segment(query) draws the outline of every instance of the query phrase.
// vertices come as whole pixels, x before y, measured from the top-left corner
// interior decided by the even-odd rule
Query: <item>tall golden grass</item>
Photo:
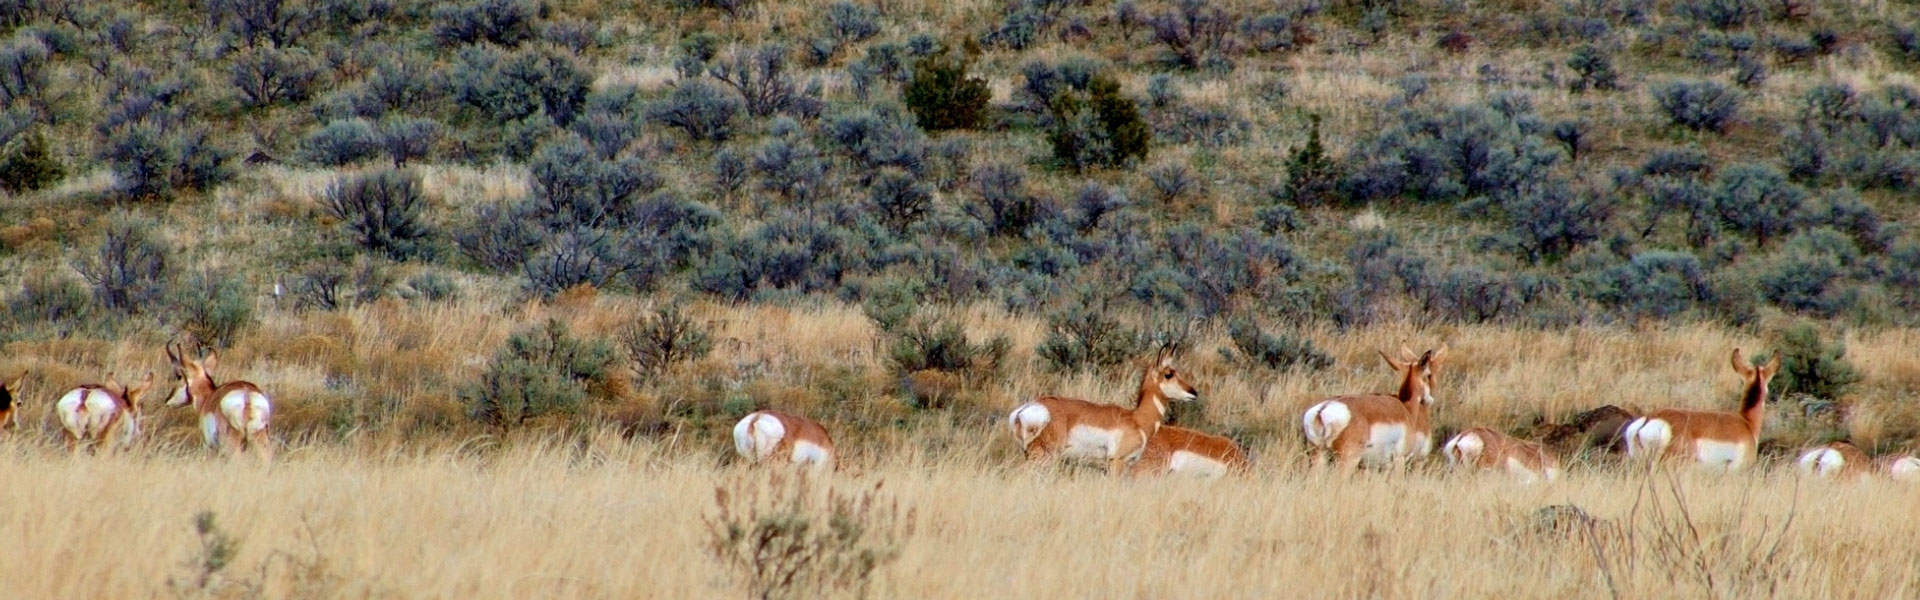
[[[1048,370],[1032,350],[1047,333],[1043,322],[982,305],[938,309],[982,335],[1005,334],[1015,347],[994,380],[966,382],[945,412],[909,407],[881,335],[857,307],[832,303],[786,307],[694,304],[690,312],[714,325],[721,342],[713,354],[649,384],[606,386],[585,413],[560,424],[500,435],[466,421],[452,388],[474,377],[510,331],[556,317],[584,336],[607,335],[655,301],[576,291],[546,303],[518,304],[477,295],[452,303],[379,302],[329,314],[263,308],[262,322],[223,356],[224,375],[257,381],[277,398],[281,460],[270,467],[206,456],[187,413],[149,406],[149,435],[140,450],[111,458],[66,455],[56,443],[47,405],[64,387],[116,373],[162,369],[158,333],[118,339],[10,343],[6,369],[30,368],[20,430],[1,443],[0,577],[12,598],[266,595],[270,597],[727,597],[743,594],[738,577],[707,553],[715,486],[749,485],[761,476],[731,464],[724,417],[635,432],[620,414],[662,418],[669,404],[716,393],[820,417],[843,447],[842,486],[872,487],[915,514],[916,527],[873,580],[875,597],[1222,597],[1653,596],[1910,597],[1920,590],[1920,555],[1902,551],[1920,531],[1907,514],[1920,489],[1878,480],[1855,484],[1802,481],[1774,463],[1733,476],[1660,475],[1575,460],[1563,482],[1525,488],[1503,478],[1447,474],[1430,462],[1408,474],[1333,479],[1307,468],[1297,430],[1299,410],[1326,394],[1388,390],[1394,383],[1375,350],[1449,343],[1452,349],[1438,385],[1435,422],[1444,430],[1484,424],[1513,432],[1599,405],[1732,407],[1741,384],[1724,363],[1731,348],[1766,349],[1766,340],[1707,324],[1643,329],[1376,326],[1357,330],[1299,329],[1338,361],[1321,372],[1260,370],[1222,359],[1223,333],[1200,329],[1182,361],[1207,400],[1186,422],[1249,442],[1257,463],[1252,475],[1215,482],[1102,477],[1093,470],[1021,466],[1000,422],[1009,407],[1047,392],[1126,403],[1134,367],[1064,374]],[[1864,375],[1843,425],[1864,446],[1894,446],[1911,433],[1915,330],[1849,332],[1849,353]],[[205,510],[239,550],[210,578],[193,519]],[[1813,441],[1819,429],[1790,410],[1774,410],[1765,437],[1782,449]],[[1599,520],[1593,528],[1538,530],[1536,510],[1571,503]]]

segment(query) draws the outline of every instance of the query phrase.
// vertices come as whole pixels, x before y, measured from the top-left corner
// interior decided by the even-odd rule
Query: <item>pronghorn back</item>
[[[1557,457],[1543,444],[1516,438],[1486,427],[1474,427],[1455,435],[1443,446],[1443,454],[1449,464],[1458,468],[1472,468],[1482,470],[1501,470],[1529,482],[1536,479],[1557,480],[1562,467]]]
[[[736,423],[733,433],[736,453],[751,462],[759,462],[772,458],[786,457],[790,462],[797,464],[810,464],[821,467],[831,467],[834,462],[835,449],[830,436],[824,427],[811,419],[779,411],[763,410],[749,414]]]
[[[1230,439],[1172,425],[1162,425],[1150,438],[1133,472],[1137,474],[1160,474],[1171,473],[1204,477],[1218,477],[1233,473],[1245,473],[1252,467],[1244,450]]]

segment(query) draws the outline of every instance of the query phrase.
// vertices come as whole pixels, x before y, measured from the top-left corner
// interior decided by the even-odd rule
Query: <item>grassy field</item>
[[[1523,488],[1501,477],[1421,473],[1330,478],[1270,459],[1248,477],[1217,481],[1109,479],[1093,473],[1020,468],[984,455],[957,453],[930,462],[901,447],[861,462],[813,488],[875,492],[897,515],[862,513],[860,548],[898,552],[871,575],[872,597],[1312,597],[1345,598],[1522,597],[1908,597],[1920,592],[1920,558],[1900,550],[1920,533],[1920,523],[1901,517],[1917,490],[1887,482],[1833,483],[1767,470],[1727,476],[1662,476],[1577,469],[1560,483]],[[718,516],[714,488],[765,489],[770,475],[717,465],[714,448],[627,441],[607,432],[568,443],[532,440],[499,448],[484,440],[455,447],[304,447],[270,469],[172,452],[109,459],[71,458],[30,443],[7,442],[0,471],[10,517],[0,524],[0,578],[18,598],[205,597],[402,598],[673,598],[745,596],[742,575],[712,558],[709,522]],[[816,500],[797,510],[764,504],[743,522],[799,518],[825,528],[832,513]],[[1557,529],[1536,512],[1559,503],[1576,505],[1601,522]],[[230,540],[229,553],[212,551],[193,525],[202,511],[215,515],[210,536]],[[816,589],[799,585],[794,597],[819,597]]]

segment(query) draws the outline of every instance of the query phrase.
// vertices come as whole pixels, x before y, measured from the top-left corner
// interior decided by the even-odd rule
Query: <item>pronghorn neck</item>
[[[196,411],[203,414],[215,412],[219,405],[218,401],[214,396],[216,386],[210,373],[204,373],[193,377],[187,383],[189,392],[192,396],[192,404]]]
[[[1165,422],[1169,407],[1168,400],[1153,377],[1149,375],[1143,378],[1137,397],[1137,401],[1132,418],[1141,429],[1150,433]]]
[[[1397,398],[1411,409],[1417,406],[1423,412],[1425,403],[1422,401],[1425,394],[1424,385],[1419,376],[1420,366],[1410,367],[1403,379],[1402,385],[1397,393]]]
[[[1752,432],[1757,436],[1763,424],[1765,403],[1769,392],[1767,379],[1764,374],[1755,378],[1748,386],[1743,399],[1741,414]]]

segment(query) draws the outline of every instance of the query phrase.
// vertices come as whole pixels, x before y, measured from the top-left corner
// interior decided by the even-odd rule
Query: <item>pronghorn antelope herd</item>
[[[1198,400],[1200,391],[1175,364],[1175,354],[1165,349],[1143,364],[1132,408],[1046,394],[1019,405],[1008,414],[1006,427],[1030,464],[1062,459],[1103,465],[1109,474],[1155,475],[1172,474],[1209,478],[1248,473],[1253,465],[1247,452],[1231,438],[1167,424],[1172,403]],[[1403,344],[1395,354],[1379,352],[1400,382],[1396,394],[1340,394],[1314,403],[1301,414],[1300,424],[1314,466],[1349,473],[1364,465],[1396,472],[1431,454],[1434,446],[1431,412],[1448,348],[1444,345],[1416,354]],[[1777,354],[1765,364],[1755,364],[1737,348],[1730,362],[1745,384],[1739,411],[1660,409],[1636,417],[1610,405],[1589,413],[1609,411],[1597,446],[1623,449],[1626,455],[1650,465],[1690,463],[1708,470],[1727,472],[1744,469],[1755,463],[1771,380],[1782,367]],[[272,462],[272,399],[250,381],[215,381],[220,356],[215,350],[195,358],[179,342],[169,342],[164,350],[174,377],[166,407],[193,406],[207,448],[231,455],[255,452],[263,462]],[[141,436],[142,400],[156,382],[152,372],[130,385],[109,374],[104,383],[80,384],[62,393],[51,406],[72,452],[112,453],[132,448]],[[826,426],[805,416],[777,410],[760,410],[743,417],[732,429],[735,452],[749,463],[777,462],[826,471],[836,469],[837,448]],[[1553,448],[1542,442],[1517,438],[1490,427],[1475,425],[1460,431],[1440,446],[1446,465],[1456,470],[1500,472],[1526,483],[1559,480],[1565,468]],[[1920,458],[1910,453],[1874,457],[1844,440],[1804,450],[1795,462],[1799,472],[1811,476],[1851,479],[1882,476],[1896,481],[1920,481]],[[10,379],[0,379],[0,432],[16,428],[25,370]]]

